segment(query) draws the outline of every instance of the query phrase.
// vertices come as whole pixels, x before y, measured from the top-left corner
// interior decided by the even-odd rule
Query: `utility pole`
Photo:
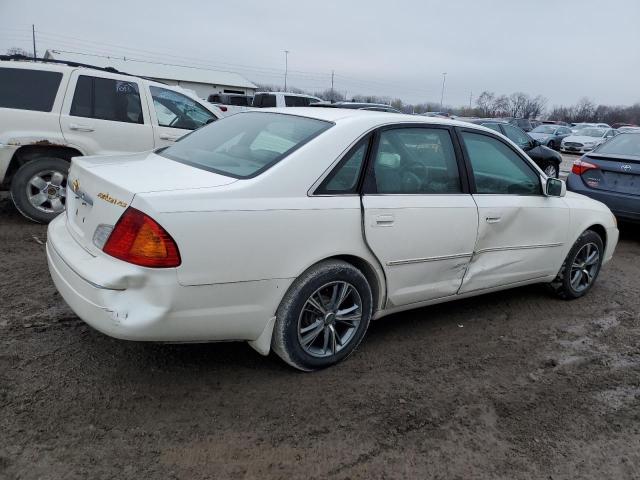
[[[331,103],[335,103],[334,88],[334,75],[335,73],[332,69],[331,82]]]
[[[443,76],[443,80],[441,96],[440,109],[441,111],[443,108],[443,103],[445,87],[446,78],[447,72],[443,72],[442,74]]]
[[[285,69],[284,86],[284,90],[286,93],[287,89],[287,84],[288,64],[288,56],[289,52],[288,50],[284,50],[285,56]]]
[[[33,56],[34,60],[37,58],[36,49],[35,29],[35,28],[34,24],[32,24],[32,29],[33,47]]]
[[[471,90],[470,94],[469,109],[473,108],[472,107],[473,92]]]

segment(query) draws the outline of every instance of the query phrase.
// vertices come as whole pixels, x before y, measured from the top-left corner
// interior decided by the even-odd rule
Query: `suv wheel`
[[[11,181],[11,197],[16,207],[21,214],[33,221],[40,223],[48,223],[65,209],[67,175],[69,167],[69,162],[63,159],[51,157],[41,157],[30,161],[19,168]]]
[[[353,352],[365,335],[372,313],[372,295],[370,287],[364,275],[352,265],[343,261],[334,260],[323,262],[308,270],[297,279],[286,294],[278,308],[272,342],[273,351],[290,365],[304,371],[318,370],[332,365],[344,359]]]

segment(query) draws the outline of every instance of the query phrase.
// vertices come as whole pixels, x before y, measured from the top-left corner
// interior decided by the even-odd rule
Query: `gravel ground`
[[[243,344],[171,345],[124,342],[108,338],[83,324],[62,301],[49,279],[44,252],[46,229],[20,218],[6,198],[0,200],[0,293],[0,479],[69,479],[330,478],[344,479],[423,478],[458,479],[491,478],[640,478],[640,260],[640,229],[623,225],[621,242],[612,263],[605,268],[589,296],[570,303],[552,298],[543,287],[529,287],[417,310],[376,321],[359,349],[345,364],[314,374],[297,373],[272,356],[265,359]]]

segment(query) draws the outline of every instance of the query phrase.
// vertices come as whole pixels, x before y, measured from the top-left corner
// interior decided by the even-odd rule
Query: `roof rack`
[[[93,65],[63,60],[40,58],[34,58],[19,54],[14,54],[12,55],[0,55],[0,61],[26,61],[47,63],[65,65],[72,67],[79,67],[86,68],[129,76],[140,78],[164,84],[166,83],[153,78],[132,74],[120,71],[112,67],[100,67]]]

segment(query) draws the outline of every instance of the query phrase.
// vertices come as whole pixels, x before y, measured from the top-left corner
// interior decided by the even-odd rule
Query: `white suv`
[[[256,92],[254,96],[252,107],[257,108],[284,107],[306,107],[313,103],[322,102],[323,100],[317,97],[303,94],[299,94],[287,92]]]
[[[190,96],[188,91],[146,79],[95,67],[39,61],[4,61],[0,61],[0,184],[3,189],[10,189],[14,204],[23,215],[36,222],[48,222],[65,209],[67,171],[71,157],[90,155],[103,155],[139,152],[167,146],[187,133],[221,117],[216,107]]]

